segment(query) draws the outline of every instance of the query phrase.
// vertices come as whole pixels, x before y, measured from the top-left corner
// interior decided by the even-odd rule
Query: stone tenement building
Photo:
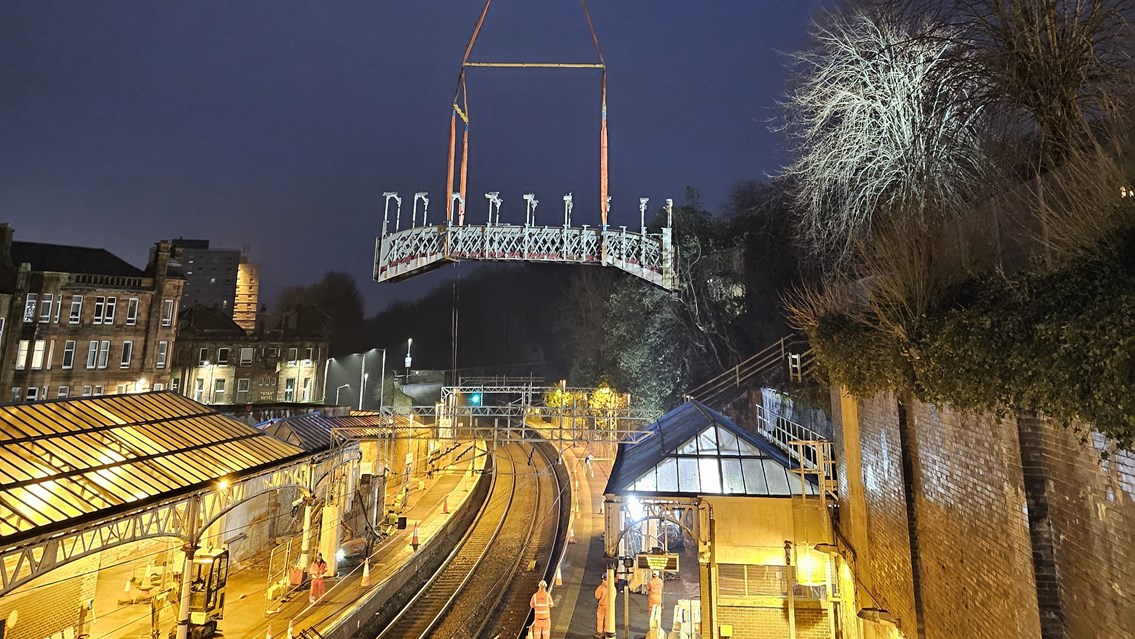
[[[328,348],[323,325],[297,321],[295,314],[289,314],[271,330],[265,329],[266,319],[257,320],[262,327],[250,335],[220,308],[198,306],[184,310],[179,320],[180,332],[174,360],[173,389],[194,400],[206,404],[307,403],[323,401],[324,363]]]
[[[176,329],[175,319],[184,281],[179,271],[170,265],[171,246],[163,241],[154,247],[148,267],[143,271],[102,249],[13,241],[13,228],[0,223],[0,389],[8,389],[10,401],[17,402],[91,395],[116,394],[168,388]]]
[[[911,639],[1079,639],[1135,637],[1135,454],[1117,449],[1089,427],[1078,433],[1030,413],[1006,416],[974,415],[920,402],[903,403],[889,394],[857,398],[833,391],[833,419],[837,452],[840,502],[838,525],[841,554],[856,567],[861,607],[883,608],[898,618],[898,630]],[[895,636],[889,624],[863,623],[865,639]]]

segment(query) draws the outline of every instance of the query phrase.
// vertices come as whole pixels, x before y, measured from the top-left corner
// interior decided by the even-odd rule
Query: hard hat
[[[657,571],[653,571],[653,576],[658,578],[660,573]]]
[[[603,572],[601,578],[605,581],[608,577],[607,573],[605,572]]]
[[[539,585],[540,588],[546,588],[547,586],[547,584],[545,580],[541,580],[538,585]]]

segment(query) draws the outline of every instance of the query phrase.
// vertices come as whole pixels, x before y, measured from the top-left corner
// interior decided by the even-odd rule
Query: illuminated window
[[[199,349],[199,365],[205,366],[209,364],[209,350],[206,346]]]
[[[285,382],[284,402],[295,402],[295,396],[296,378],[287,378]]]
[[[15,365],[15,370],[25,370],[27,357],[30,347],[30,340],[20,340],[18,343]]]
[[[306,402],[310,401],[311,382],[311,378],[304,378],[302,381],[301,402]]]
[[[31,367],[34,370],[40,370],[43,368],[44,364],[46,349],[46,340],[36,340],[34,344]]]
[[[224,402],[226,380],[222,379],[214,379],[214,385],[212,403],[219,404]]]
[[[205,380],[202,378],[195,378],[195,384],[194,395],[193,399],[199,402],[203,401],[204,393],[204,388]]]

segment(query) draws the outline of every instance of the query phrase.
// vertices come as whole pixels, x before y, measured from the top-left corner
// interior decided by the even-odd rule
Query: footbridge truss
[[[538,202],[531,193],[526,195],[527,213],[524,225],[500,223],[499,214],[501,201],[498,193],[489,193],[489,216],[483,225],[468,225],[460,223],[427,224],[428,194],[416,193],[409,228],[401,229],[401,197],[396,193],[387,191],[381,237],[376,242],[373,276],[377,282],[399,281],[430,271],[449,262],[474,261],[519,262],[612,266],[672,292],[677,290],[678,281],[672,233],[672,200],[666,200],[665,208],[667,225],[657,233],[649,233],[645,223],[646,198],[640,198],[640,226],[638,230],[629,230],[624,226],[613,228],[605,225],[573,227],[571,223],[572,196],[564,196],[564,222],[562,226],[539,226],[535,224],[535,209]],[[394,219],[389,219],[393,202]],[[419,224],[419,203],[423,204]]]
[[[485,379],[461,380],[460,385],[443,387],[440,403],[433,406],[416,406],[409,410],[383,407],[383,426],[352,426],[333,428],[334,438],[347,440],[392,438],[461,440],[480,439],[497,443],[551,441],[567,444],[578,443],[637,443],[653,433],[642,429],[661,415],[657,410],[631,407],[626,395],[617,395],[607,388],[573,388],[562,385],[545,386],[541,381],[528,382],[521,380],[503,378],[497,381]]]

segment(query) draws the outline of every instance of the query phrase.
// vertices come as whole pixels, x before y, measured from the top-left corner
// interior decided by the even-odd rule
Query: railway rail
[[[545,445],[511,444],[497,450],[493,481],[489,496],[466,536],[450,554],[438,571],[377,637],[381,639],[431,637],[479,637],[494,618],[498,626],[502,618],[500,612],[522,603],[525,613],[528,608],[528,596],[550,564],[554,542],[560,535],[560,511],[565,500],[560,499],[562,464],[557,464]],[[511,635],[519,634],[524,617],[520,614],[515,630]],[[513,590],[526,593],[519,604]]]

